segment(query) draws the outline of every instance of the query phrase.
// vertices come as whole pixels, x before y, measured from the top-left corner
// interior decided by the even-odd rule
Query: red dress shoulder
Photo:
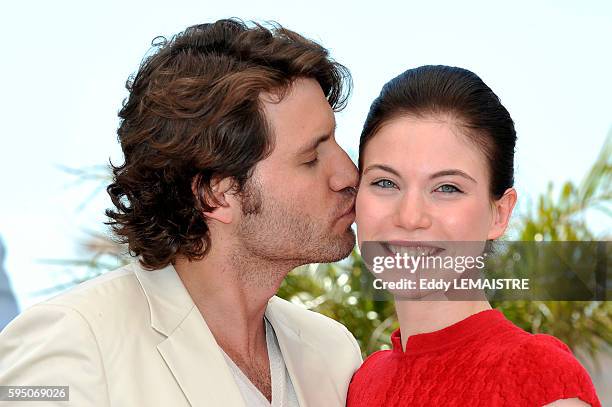
[[[578,398],[593,406],[600,406],[589,374],[563,342],[553,336],[542,334],[530,335],[517,347],[505,368],[510,387],[516,389],[511,400],[517,405],[545,405],[559,399]]]

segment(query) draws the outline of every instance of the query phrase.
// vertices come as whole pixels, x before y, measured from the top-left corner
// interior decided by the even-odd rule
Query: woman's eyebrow
[[[460,176],[469,180],[475,183],[478,183],[475,179],[463,171],[458,169],[444,169],[433,174],[428,178],[433,179],[440,177],[451,175]],[[379,169],[393,174],[399,178],[402,176],[394,169],[386,165],[380,164],[375,164],[368,166],[363,172],[363,176],[369,171],[375,169]]]
[[[432,179],[443,176],[452,175],[460,176],[467,179],[473,181],[471,182],[477,183],[477,181],[473,178],[463,171],[458,169],[447,169],[445,170],[439,171],[431,175],[429,178]]]
[[[401,175],[395,170],[393,168],[386,165],[380,164],[374,164],[369,166],[363,171],[363,175],[364,175],[369,171],[373,169],[379,169],[390,173],[393,174],[401,179]]]

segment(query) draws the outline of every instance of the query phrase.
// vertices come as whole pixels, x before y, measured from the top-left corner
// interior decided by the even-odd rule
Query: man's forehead
[[[334,114],[318,82],[312,79],[297,79],[287,91],[278,94],[268,93],[262,94],[261,99],[264,113],[272,131],[275,142],[277,148],[296,151],[301,150],[323,136],[333,134],[335,127],[335,119]]]

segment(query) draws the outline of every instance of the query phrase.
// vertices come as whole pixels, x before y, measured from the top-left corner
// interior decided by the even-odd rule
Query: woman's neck
[[[407,340],[409,336],[417,334],[433,332],[447,327],[481,311],[488,310],[492,308],[487,300],[477,301],[441,301],[396,300],[395,307],[400,327],[402,348],[405,352]]]

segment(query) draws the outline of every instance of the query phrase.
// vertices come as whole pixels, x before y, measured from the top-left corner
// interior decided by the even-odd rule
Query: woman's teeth
[[[437,247],[425,246],[406,246],[390,245],[386,245],[390,251],[394,253],[399,254],[403,256],[405,255],[413,257],[418,256],[430,256],[437,253],[443,250]]]

